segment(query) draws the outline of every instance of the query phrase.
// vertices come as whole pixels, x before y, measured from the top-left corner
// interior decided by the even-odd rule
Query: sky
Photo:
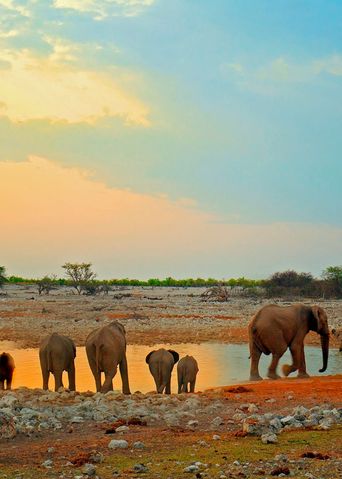
[[[47,274],[63,275],[61,265],[68,261],[90,261],[99,277],[206,277],[225,278],[241,276],[260,278],[279,270],[294,269],[320,275],[325,266],[342,264],[342,160],[342,3],[338,0],[243,0],[45,0],[0,0],[0,261],[9,273],[37,277]]]

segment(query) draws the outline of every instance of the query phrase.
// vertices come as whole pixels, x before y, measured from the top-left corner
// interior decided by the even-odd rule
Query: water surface
[[[144,358],[153,349],[163,347],[177,351],[181,357],[187,354],[193,355],[197,359],[200,370],[197,377],[196,390],[203,390],[210,387],[232,384],[248,380],[249,374],[249,352],[247,344],[240,344],[204,343],[200,344],[183,343],[183,344],[156,345],[152,347],[143,345],[128,345],[127,352],[131,392],[136,391],[146,392],[154,390],[154,382]],[[7,351],[14,357],[16,366],[13,384],[13,388],[24,386],[32,388],[42,387],[42,380],[38,353],[38,349],[16,349],[15,343],[5,342],[0,342],[0,352]],[[76,361],[76,386],[78,391],[95,390],[93,377],[89,368],[84,347],[78,347]],[[322,367],[321,349],[317,347],[307,346],[305,350],[308,373],[312,375],[318,375],[318,369]],[[328,369],[325,374],[340,374],[342,370],[342,354],[335,349],[331,349]],[[265,377],[270,358],[262,355],[260,366],[261,375]],[[177,392],[177,376],[175,367],[173,371],[172,382],[172,392]],[[114,389],[121,389],[121,379],[119,371],[114,380]],[[290,362],[290,355],[288,351],[280,361],[280,365]],[[50,374],[50,389],[54,388],[54,377]],[[63,374],[64,385],[67,386],[67,373]]]

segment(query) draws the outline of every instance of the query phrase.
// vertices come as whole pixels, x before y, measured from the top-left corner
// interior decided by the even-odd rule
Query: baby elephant
[[[342,328],[338,329],[332,329],[331,331],[333,336],[337,339],[339,350],[341,353],[342,351]]]
[[[166,350],[162,348],[156,351],[151,351],[146,357],[146,362],[149,366],[150,371],[154,379],[156,386],[157,392],[162,394],[165,388],[165,394],[171,394],[171,375],[174,365],[179,359],[179,354],[172,350]]]
[[[40,346],[39,355],[43,379],[43,389],[48,390],[49,374],[52,373],[55,379],[55,392],[61,387],[63,387],[62,376],[64,370],[68,372],[69,386],[69,390],[75,391],[75,369],[74,360],[76,356],[76,348],[74,342],[68,337],[54,333],[43,339]]]
[[[6,389],[9,390],[11,389],[11,385],[12,381],[13,373],[15,366],[14,360],[12,356],[8,353],[2,353],[0,356],[0,390],[4,390],[5,388],[5,381],[6,383]]]
[[[188,384],[190,384],[190,392],[193,393],[195,388],[196,378],[197,374],[199,370],[197,362],[193,356],[186,355],[185,357],[180,360],[177,366],[178,386],[178,394],[183,392],[188,393]]]

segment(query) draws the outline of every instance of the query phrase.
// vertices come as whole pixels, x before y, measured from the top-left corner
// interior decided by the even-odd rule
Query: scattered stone
[[[52,468],[53,464],[53,461],[50,459],[47,460],[42,463],[42,467],[48,468]]]
[[[125,425],[124,425],[117,427],[115,432],[118,433],[124,433],[129,431],[129,427]]]
[[[199,471],[199,466],[198,466],[194,464],[191,464],[193,465],[188,466],[185,468],[184,468],[183,472],[188,473],[194,473]]]
[[[137,441],[133,443],[133,448],[136,449],[143,449],[145,448],[145,444],[144,443],[140,441]]]
[[[278,441],[277,436],[273,433],[265,433],[267,434],[262,434],[261,439],[262,443],[265,444],[276,444]]]
[[[83,468],[82,471],[86,476],[94,476],[96,473],[96,468],[93,464],[87,463],[86,463]]]
[[[211,439],[216,440],[220,440],[221,438],[221,436],[219,435],[215,435],[217,434],[213,435],[213,438]]]
[[[286,476],[290,475],[290,471],[288,467],[286,466],[281,466],[272,470],[270,474],[273,476]]]
[[[139,473],[145,473],[149,471],[148,467],[141,463],[137,464],[136,464],[133,466],[134,472]]]
[[[114,439],[110,441],[108,445],[108,448],[113,449],[123,449],[128,448],[128,442],[125,440],[116,440]]]

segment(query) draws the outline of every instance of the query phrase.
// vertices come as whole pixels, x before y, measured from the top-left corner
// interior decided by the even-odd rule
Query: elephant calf
[[[178,388],[178,394],[183,392],[188,393],[188,384],[190,384],[190,392],[193,393],[195,389],[196,377],[199,370],[197,362],[193,356],[186,355],[185,357],[180,360],[177,366]]]
[[[5,381],[6,383],[6,389],[9,390],[11,389],[12,380],[13,374],[14,368],[15,370],[15,365],[13,357],[8,353],[3,352],[0,356],[0,390],[4,390],[5,388]]]
[[[95,330],[88,335],[85,346],[89,364],[95,380],[97,392],[107,393],[109,391],[113,390],[113,379],[116,374],[118,365],[120,370],[122,382],[122,389],[124,394],[130,394],[126,353],[126,342],[125,329],[123,325],[117,321],[113,321],[108,325],[104,326]],[[101,386],[101,373],[104,372],[105,380]]]
[[[342,352],[342,328],[338,329],[332,329],[331,332],[332,334],[336,339],[338,343],[338,347],[340,352]]]
[[[146,362],[149,366],[150,371],[155,381],[156,387],[158,393],[163,393],[165,389],[166,394],[171,394],[171,375],[174,365],[179,359],[179,355],[176,351],[170,350],[166,350],[162,347],[161,349],[152,351],[146,356]]]
[[[68,337],[53,333],[42,340],[39,351],[39,356],[43,379],[43,389],[47,390],[48,388],[49,376],[51,372],[54,376],[55,380],[55,392],[61,387],[63,387],[62,376],[64,370],[68,372],[69,386],[69,390],[75,391],[75,369],[74,360],[76,356],[76,348],[74,342]]]

